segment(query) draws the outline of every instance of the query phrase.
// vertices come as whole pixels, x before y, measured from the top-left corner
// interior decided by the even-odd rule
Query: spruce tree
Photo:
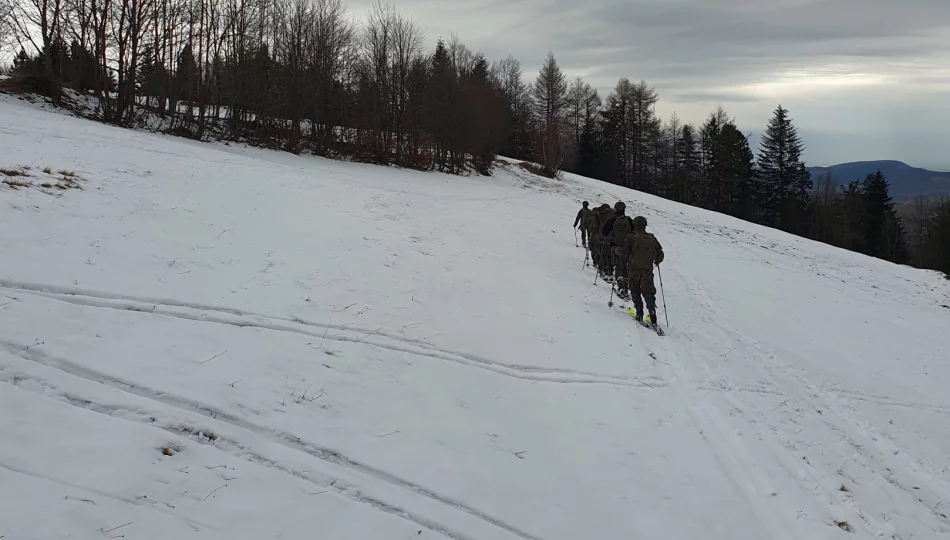
[[[833,243],[838,246],[853,251],[863,251],[865,244],[864,240],[866,223],[864,195],[859,182],[855,180],[850,182],[835,201],[834,215],[836,216],[838,225]]]
[[[435,157],[432,166],[441,171],[455,172],[455,164],[449,157],[459,144],[455,139],[460,99],[458,82],[448,49],[443,41],[439,40],[431,59],[431,74],[428,92],[428,111],[425,124],[434,141]]]
[[[18,72],[22,72],[29,68],[32,59],[30,57],[25,50],[25,48],[21,47],[20,51],[13,59],[13,70]]]
[[[766,224],[790,231],[795,231],[801,224],[811,180],[802,162],[803,144],[787,111],[780,105],[775,111],[762,138],[757,162],[760,185],[760,202]]]
[[[864,205],[864,243],[863,252],[872,256],[898,262],[906,261],[906,248],[904,242],[904,233],[900,219],[896,213],[892,199],[889,195],[889,184],[881,171],[867,175],[862,185],[862,197]]]
[[[697,204],[699,197],[699,184],[701,180],[701,157],[697,147],[697,141],[696,132],[692,125],[687,124],[682,127],[682,131],[674,149],[674,158],[676,165],[677,177],[673,179],[673,189],[676,200],[693,205]]]
[[[731,121],[730,122],[723,126],[720,136],[721,142],[719,146],[722,153],[721,161],[723,169],[723,197],[721,209],[731,215],[751,221],[755,215],[756,185],[754,181],[755,169],[754,165],[755,159],[746,137]]]
[[[600,142],[597,138],[597,134],[594,130],[594,125],[592,121],[584,125],[578,145],[578,155],[576,167],[575,167],[577,174],[584,176],[593,178],[598,176],[600,171],[601,153]]]

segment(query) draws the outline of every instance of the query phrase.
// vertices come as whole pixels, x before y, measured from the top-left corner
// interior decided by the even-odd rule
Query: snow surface
[[[509,160],[490,177],[462,177],[378,167],[124,130],[47,111],[0,95],[0,169],[26,165],[36,185],[61,170],[76,171],[83,189],[0,188],[0,539],[98,538],[557,539],[699,539],[950,538],[950,306],[950,282],[933,273],[889,264],[704,211],[571,175],[558,182],[534,177]],[[575,246],[571,225],[580,200],[611,203],[619,198],[647,219],[668,253],[663,273],[671,327],[662,339],[606,306],[610,288],[582,267],[585,252]]]

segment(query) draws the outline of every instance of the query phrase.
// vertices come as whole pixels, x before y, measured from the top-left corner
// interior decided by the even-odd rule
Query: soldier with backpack
[[[586,250],[588,248],[589,232],[590,220],[592,211],[590,210],[588,201],[583,201],[582,207],[577,214],[575,219],[574,226],[575,229],[579,229],[581,233],[582,245]]]
[[[606,221],[601,232],[608,240],[608,252],[612,265],[615,279],[617,295],[624,300],[630,300],[630,295],[627,282],[627,269],[626,261],[621,257],[620,248],[627,236],[633,232],[633,223],[631,218],[625,215],[626,204],[619,200],[614,207],[615,215]]]
[[[604,280],[608,282],[613,282],[613,267],[610,255],[610,244],[609,231],[605,232],[605,225],[615,219],[616,213],[608,204],[603,204],[600,209],[599,219],[593,224],[595,225],[594,234],[598,240],[598,263],[597,268]]]
[[[647,221],[643,216],[638,216],[632,220],[633,232],[625,237],[620,250],[621,259],[625,262],[627,269],[627,281],[635,308],[637,320],[642,322],[644,317],[643,302],[645,301],[648,314],[646,321],[655,328],[658,322],[656,312],[656,288],[654,283],[653,266],[658,265],[664,260],[664,253],[662,247],[654,235],[646,231]]]
[[[600,272],[603,266],[602,246],[603,242],[600,233],[600,229],[607,218],[606,213],[609,209],[609,205],[603,204],[592,211],[589,230],[589,244],[591,257],[595,268]]]

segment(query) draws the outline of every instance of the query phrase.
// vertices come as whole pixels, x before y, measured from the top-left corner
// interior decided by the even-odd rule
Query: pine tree
[[[601,149],[593,121],[585,124],[581,133],[578,145],[578,156],[575,168],[576,173],[580,175],[593,178],[599,176],[602,163]]]
[[[13,67],[14,71],[19,72],[28,69],[31,62],[31,59],[27,53],[26,54],[25,48],[21,47],[19,53],[14,57],[13,62]]]
[[[862,197],[864,205],[864,241],[863,252],[874,257],[882,258],[895,262],[904,262],[906,258],[906,248],[904,242],[904,233],[900,219],[896,213],[892,199],[889,195],[889,184],[881,171],[867,175],[862,185]]]
[[[678,201],[688,204],[696,204],[699,197],[699,186],[701,179],[701,157],[697,147],[697,139],[694,126],[687,124],[683,126],[674,151],[674,158],[676,162],[677,177],[673,179],[675,197]]]
[[[175,75],[175,79],[178,92],[178,98],[187,101],[191,101],[197,97],[197,77],[198,67],[192,50],[191,43],[185,45],[178,57],[177,67]]]
[[[866,231],[866,215],[864,196],[860,183],[856,180],[850,182],[835,201],[834,215],[838,224],[833,243],[838,246],[853,251],[863,251],[866,244],[864,240]]]
[[[769,122],[761,142],[757,163],[761,192],[759,201],[764,213],[763,217],[766,224],[792,232],[800,228],[807,201],[811,181],[802,161],[803,144],[786,110],[780,105]]]
[[[755,216],[756,184],[754,180],[755,168],[754,164],[755,159],[745,135],[731,121],[724,125],[720,134],[723,172],[722,203],[721,209],[731,215],[751,221]]]
[[[433,138],[435,153],[433,165],[441,171],[455,172],[455,163],[449,158],[458,145],[454,138],[458,118],[459,88],[455,70],[448,50],[443,41],[439,40],[431,59],[431,75],[428,90],[428,102],[429,110],[426,116],[426,122],[427,130]]]
[[[725,110],[720,106],[711,113],[700,130],[700,141],[702,168],[702,176],[697,186],[698,203],[705,208],[723,210],[728,189],[726,185],[728,163],[730,159],[728,147],[722,136],[723,131],[729,120]]]

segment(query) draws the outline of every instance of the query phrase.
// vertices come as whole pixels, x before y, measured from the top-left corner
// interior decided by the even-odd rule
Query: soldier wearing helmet
[[[577,214],[575,219],[574,226],[575,229],[580,229],[581,233],[582,244],[584,248],[588,248],[589,232],[589,228],[591,223],[592,211],[589,207],[589,201],[582,201],[582,207]]]
[[[632,220],[633,232],[625,237],[620,250],[620,258],[625,262],[627,270],[627,282],[637,314],[637,319],[642,321],[644,315],[643,304],[644,300],[649,314],[648,322],[653,325],[657,324],[656,307],[656,290],[653,274],[653,265],[659,265],[664,259],[664,253],[662,247],[654,235],[646,231],[647,221],[644,216],[638,216]]]
[[[617,286],[618,295],[622,298],[629,299],[627,280],[627,273],[625,261],[621,256],[620,248],[627,236],[633,232],[632,220],[625,214],[626,204],[619,200],[614,207],[615,215],[605,222],[601,232],[607,238],[609,247],[608,252]]]
[[[593,216],[590,234],[591,256],[599,273],[606,279],[610,263],[608,251],[608,239],[601,234],[604,224],[614,216],[614,212],[608,204],[603,204],[593,211]]]

